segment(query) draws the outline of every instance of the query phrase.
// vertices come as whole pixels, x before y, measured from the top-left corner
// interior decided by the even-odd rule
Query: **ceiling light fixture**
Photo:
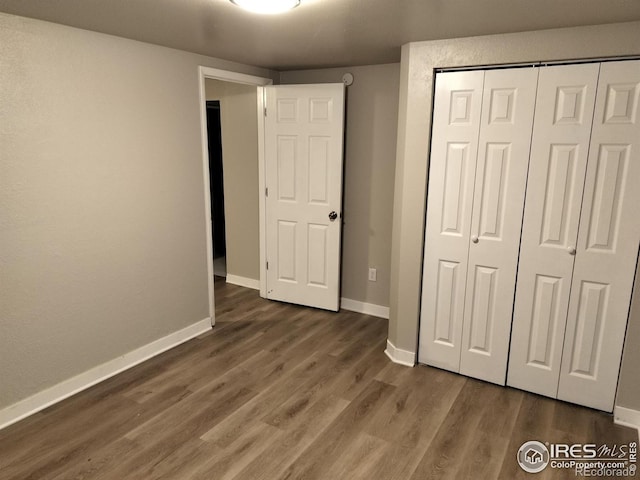
[[[264,14],[273,14],[282,13],[298,6],[301,2],[301,0],[229,0],[233,3],[244,9],[255,13]]]

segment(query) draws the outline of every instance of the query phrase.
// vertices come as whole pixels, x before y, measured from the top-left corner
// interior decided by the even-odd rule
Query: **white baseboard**
[[[235,285],[253,289],[256,290],[260,290],[260,280],[253,279],[245,277],[234,275],[227,273],[226,280],[227,283],[230,283]]]
[[[393,362],[405,366],[414,367],[416,362],[416,353],[405,350],[400,349],[396,347],[387,339],[387,345],[385,353]]]
[[[92,386],[159,354],[191,339],[211,329],[211,319],[207,318],[150,343],[62,382],[5,408],[0,411],[0,430]]]
[[[637,429],[640,436],[640,411],[631,409],[624,407],[615,406],[613,414],[614,414],[614,423],[620,425]]]
[[[355,312],[387,319],[389,318],[389,309],[390,308],[374,304],[362,302],[342,297],[340,300],[340,308]],[[253,289],[256,290],[260,290],[260,281],[250,278],[227,274],[226,278],[226,282],[235,285]]]
[[[389,307],[386,307],[374,304],[362,302],[342,297],[341,300],[340,307],[343,309],[355,312],[378,317],[386,319],[389,319]]]

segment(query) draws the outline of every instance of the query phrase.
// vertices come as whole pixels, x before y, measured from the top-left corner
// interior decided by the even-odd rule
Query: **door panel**
[[[308,252],[316,252],[316,254],[308,257],[308,274],[309,284],[324,287],[328,287],[327,280],[327,266],[329,258],[327,239],[328,227],[324,225],[309,224],[307,233],[308,243]]]
[[[505,383],[519,246],[537,82],[538,69],[527,68],[486,71],[485,75],[478,155],[476,170],[471,228],[472,241],[469,245],[468,269],[460,366],[460,373],[500,384]]]
[[[265,118],[265,176],[267,189],[266,208],[267,298],[337,311],[339,307],[339,290],[343,151],[344,84],[323,84],[319,85],[297,85],[265,87],[267,114]],[[333,221],[328,217],[333,210],[337,216]]]
[[[455,303],[459,288],[459,264],[455,262],[440,261],[438,270],[436,300],[437,302],[435,316],[435,336],[434,341],[439,344],[453,347],[458,343],[454,336],[454,320],[457,306]]]
[[[298,152],[297,137],[293,136],[279,136],[277,147],[277,193],[279,201],[288,201],[297,202],[296,173],[296,165],[298,161]]]
[[[552,397],[557,395],[560,366],[573,269],[574,258],[569,249],[576,247],[578,227],[599,69],[599,64],[545,67],[540,70],[531,152],[517,281],[508,375],[508,385]]]
[[[464,293],[466,280],[475,169],[480,120],[484,71],[439,73],[436,77],[436,82],[429,182],[423,275],[419,356],[420,362],[455,371],[459,370],[461,339],[464,310]]]
[[[558,391],[558,398],[607,411],[612,411],[615,393],[640,241],[640,216],[637,209],[640,204],[640,126],[638,116],[640,89],[640,61],[602,63],[601,68],[585,184],[577,247]]]
[[[603,322],[607,315],[609,306],[608,297],[610,285],[584,281],[574,287],[578,292],[577,308],[578,312],[575,327],[575,334],[571,343],[572,355],[569,367],[570,374],[577,374],[593,378],[595,374],[596,360],[600,355],[602,346]]]
[[[596,168],[596,179],[594,187],[594,196],[590,216],[586,219],[588,223],[587,250],[605,250],[611,252],[615,251],[616,237],[619,230],[619,211],[622,192],[621,191],[624,181],[624,174],[628,167],[630,145],[610,145],[602,144],[600,148]]]
[[[492,239],[501,240],[505,211],[505,196],[507,189],[504,179],[509,168],[509,164],[512,160],[510,143],[487,143],[486,148],[484,175],[481,185],[480,217],[478,235],[480,239]]]
[[[498,282],[498,270],[495,268],[476,266],[472,286],[474,290],[471,296],[471,313],[470,317],[471,321],[470,327],[469,351],[486,355],[491,354],[491,333],[496,312],[496,285]]]
[[[444,188],[446,193],[443,198],[441,217],[442,221],[441,232],[460,235],[463,210],[464,194],[464,186],[465,176],[468,172],[470,159],[469,156],[469,144],[452,143],[447,146],[447,150],[444,168],[445,182]]]
[[[308,203],[316,205],[327,206],[329,194],[328,187],[328,173],[330,161],[331,141],[330,137],[313,136],[309,138],[310,147],[309,158]]]
[[[531,327],[527,341],[525,353],[527,363],[548,370],[552,369],[554,348],[558,339],[554,334],[560,323],[564,324],[564,319],[560,317],[559,298],[562,294],[563,283],[565,279],[537,274],[535,280],[531,318]],[[516,352],[512,349],[512,355]]]
[[[297,254],[296,250],[297,244],[297,223],[288,221],[278,221],[278,236],[277,277],[279,281],[296,282],[299,280],[298,275],[298,269],[296,268],[297,258]]]

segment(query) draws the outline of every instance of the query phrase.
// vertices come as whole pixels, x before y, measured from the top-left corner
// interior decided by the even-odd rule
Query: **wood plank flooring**
[[[323,479],[413,480],[434,479],[513,479],[529,477],[516,463],[516,453],[523,442],[532,439],[551,442],[620,444],[638,440],[636,431],[614,425],[610,415],[508,388],[500,387],[428,367],[408,368],[392,364],[383,353],[387,334],[387,321],[349,312],[331,313],[263,300],[254,291],[216,281],[216,326],[213,331],[186,343],[0,432],[0,480],[142,479],[236,480]],[[576,478],[573,472],[547,469],[535,478]]]

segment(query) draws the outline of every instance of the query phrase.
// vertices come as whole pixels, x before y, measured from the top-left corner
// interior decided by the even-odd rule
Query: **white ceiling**
[[[407,42],[479,35],[640,20],[640,0],[303,0],[301,6],[281,16],[261,16],[246,12],[226,0],[0,0],[0,11],[35,18],[249,64],[279,70],[388,63],[400,61],[400,46]]]

